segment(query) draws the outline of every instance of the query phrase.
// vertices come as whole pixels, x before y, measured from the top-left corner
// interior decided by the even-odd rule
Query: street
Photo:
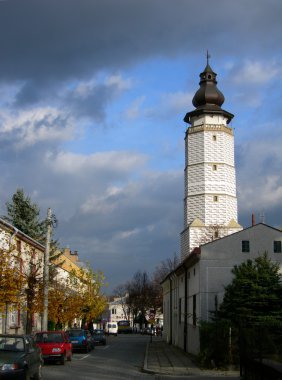
[[[162,380],[169,379],[183,379],[185,378],[207,380],[214,379],[214,377],[187,376],[171,376],[148,374],[141,371],[143,364],[146,350],[146,346],[151,337],[133,334],[125,335],[111,336],[108,338],[106,346],[97,346],[94,350],[87,354],[83,353],[74,353],[72,361],[63,365],[51,363],[43,366],[43,380],[58,380],[62,379],[71,380],[90,380],[94,379],[101,380],[142,379]],[[233,380],[236,378],[228,377],[229,380]],[[221,379],[228,378],[220,376]]]

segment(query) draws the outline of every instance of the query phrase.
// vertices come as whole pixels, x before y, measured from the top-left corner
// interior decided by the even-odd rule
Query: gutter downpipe
[[[188,270],[186,266],[185,269],[185,283],[184,300],[184,352],[187,352],[187,329],[188,325],[187,321],[188,315],[187,311],[188,311],[187,289],[188,281]]]
[[[5,302],[5,317],[4,330],[4,334],[7,334],[7,330],[8,314],[8,302]],[[14,233],[10,236],[9,241],[9,249],[11,249],[12,242],[14,238],[17,234],[18,233],[18,229],[16,227],[12,226],[14,230]]]
[[[9,250],[11,247],[11,245],[14,238],[17,234],[19,230],[15,227],[13,225],[14,233],[10,236],[9,243]]]
[[[170,282],[170,332],[169,343],[171,346],[172,342],[172,281],[171,277],[169,278]]]

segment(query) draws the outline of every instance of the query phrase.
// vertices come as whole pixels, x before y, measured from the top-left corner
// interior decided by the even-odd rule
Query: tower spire
[[[209,65],[209,59],[211,58],[211,54],[210,56],[208,49],[207,52],[207,57],[206,55],[207,59],[207,65]]]

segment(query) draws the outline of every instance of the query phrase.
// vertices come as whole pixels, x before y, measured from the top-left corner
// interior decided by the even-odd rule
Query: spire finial
[[[211,58],[211,57],[208,50],[207,51],[207,65],[209,65],[209,58]]]

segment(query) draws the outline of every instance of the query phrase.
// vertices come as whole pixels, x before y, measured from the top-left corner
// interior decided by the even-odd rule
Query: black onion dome
[[[193,105],[197,108],[204,105],[208,104],[212,104],[221,107],[225,99],[223,94],[218,90],[216,78],[217,74],[212,70],[208,63],[204,71],[200,75],[201,80],[199,84],[200,86],[199,90],[196,93],[192,101]]]
[[[221,92],[217,87],[217,82],[216,78],[217,74],[211,68],[208,61],[209,55],[207,55],[207,64],[204,70],[200,75],[200,81],[199,83],[200,87],[194,96],[192,102],[195,108],[195,110],[187,113],[184,118],[184,121],[191,124],[192,118],[207,114],[213,115],[218,114],[222,115],[227,118],[227,124],[231,121],[234,115],[222,109],[221,107],[225,100],[224,96]]]

